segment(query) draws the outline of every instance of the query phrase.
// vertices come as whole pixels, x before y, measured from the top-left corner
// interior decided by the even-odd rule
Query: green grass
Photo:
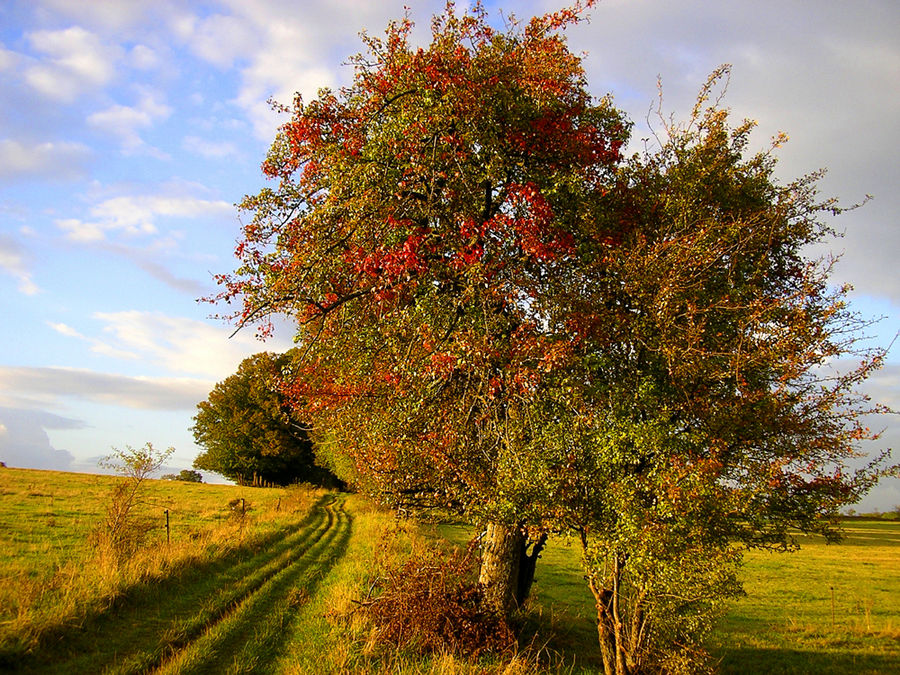
[[[846,541],[829,545],[820,537],[798,537],[801,550],[793,553],[748,552],[742,574],[747,596],[734,602],[712,637],[710,648],[723,673],[790,673],[816,675],[854,673],[883,674],[900,672],[900,521],[848,520],[845,525]],[[602,671],[597,652],[593,601],[583,579],[577,545],[563,537],[553,538],[539,561],[530,609],[550,632],[547,647],[566,656],[573,673]],[[470,529],[456,525],[441,525],[432,532],[461,545],[472,535]],[[832,620],[831,587],[834,591],[834,624]]]
[[[523,632],[528,648],[517,654],[472,661],[447,654],[422,655],[381,645],[358,605],[379,572],[377,560],[394,564],[435,538],[464,546],[472,531],[463,525],[417,526],[397,519],[358,496],[299,490],[273,490],[149,481],[141,514],[155,522],[144,545],[132,559],[118,567],[105,565],[90,544],[115,477],[6,469],[0,471],[0,667],[23,673],[327,673],[599,673],[593,603],[580,570],[578,546],[560,537],[553,539],[539,561],[533,595],[524,614]],[[734,603],[713,636],[711,648],[724,673],[900,673],[900,522],[848,520],[846,543],[832,546],[817,538],[801,538],[801,552],[788,554],[748,553],[743,573],[748,596]],[[242,497],[250,509],[240,518],[229,504]],[[171,544],[165,545],[164,508],[170,509]]]
[[[0,576],[15,572],[40,573],[66,562],[90,558],[89,535],[102,519],[104,503],[118,478],[111,476],[19,469],[2,469],[0,473],[0,503],[4,509],[0,523]],[[165,541],[165,508],[170,510],[170,540],[176,545],[230,519],[232,511],[228,502],[244,497],[253,509],[266,510],[275,507],[283,494],[282,490],[150,480],[145,485],[144,502],[139,510],[141,515],[152,519],[155,524],[152,534],[158,544]]]
[[[752,552],[746,556],[744,576],[747,597],[735,603],[715,636],[716,653],[722,660],[722,671],[726,673],[745,673],[746,662],[755,663],[759,672],[782,673],[900,673],[900,523],[888,521],[851,521],[846,522],[846,541],[830,545],[819,537],[799,537],[801,551],[788,554]]]
[[[306,515],[323,492],[303,489],[280,490],[148,481],[137,516],[155,521],[142,547],[126,561],[112,566],[92,544],[92,533],[102,521],[105,504],[116,481],[115,477],[6,469],[0,470],[0,493],[3,507],[0,525],[0,663],[33,672],[87,672],[127,659],[147,663],[159,661],[161,653],[201,632],[229,608],[299,556],[291,550],[306,534],[317,514]],[[170,543],[166,541],[164,508],[170,511]]]

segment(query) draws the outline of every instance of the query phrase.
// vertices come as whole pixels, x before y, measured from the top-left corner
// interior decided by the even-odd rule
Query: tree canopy
[[[316,465],[313,447],[305,428],[292,414],[279,388],[280,368],[290,360],[286,354],[261,353],[243,360],[236,373],[216,385],[206,400],[198,404],[192,431],[197,443],[206,449],[194,461],[194,468],[213,471],[238,482],[249,483],[256,480],[285,485],[295,482],[332,483],[333,478],[328,471]]]
[[[736,592],[734,544],[789,548],[792,527],[835,536],[838,508],[857,499],[878,477],[877,463],[851,471],[859,440],[873,436],[859,421],[873,409],[856,390],[882,355],[855,351],[858,320],[828,281],[830,261],[806,258],[806,247],[832,235],[821,216],[841,209],[815,197],[816,174],[782,185],[774,178],[775,150],[748,152],[751,123],[733,125],[713,93],[727,68],[712,75],[685,125],[666,124],[658,144],[628,159],[622,154],[631,125],[610,99],[590,96],[579,59],[567,49],[562,30],[582,19],[582,6],[493,30],[480,6],[460,16],[450,4],[433,22],[430,45],[411,45],[408,19],[391,24],[384,39],[366,37],[351,86],[305,102],[298,96],[262,167],[275,184],[242,203],[253,215],[236,250],[241,264],[234,275],[221,275],[221,301],[240,303],[233,317],[241,325],[284,313],[296,319],[298,348],[284,370],[284,394],[333,450],[353,462],[359,485],[393,504],[453,508],[488,527],[482,579],[498,590],[497,605],[509,609],[529,541],[539,548],[547,531],[574,531],[581,537],[607,672],[676,667],[677,645],[688,644],[720,597]],[[851,354],[860,364],[844,373],[829,372],[828,365]]]
[[[558,30],[579,18],[570,10],[532,20],[505,33],[491,30],[481,9],[458,17],[451,7],[433,22],[431,46],[419,49],[410,44],[410,21],[393,23],[384,39],[366,37],[368,52],[355,58],[354,85],[340,92],[323,91],[309,104],[297,99],[264,164],[264,172],[279,185],[244,200],[243,207],[256,213],[237,249],[242,265],[234,277],[223,277],[225,301],[239,296],[244,304],[236,318],[243,323],[281,312],[297,317],[300,357],[292,368],[287,391],[355,464],[360,482],[393,503],[451,506],[477,520],[501,522],[518,531],[527,495],[504,487],[527,432],[516,427],[517,409],[531,400],[542,364],[568,336],[549,333],[535,308],[563,261],[576,254],[573,236],[590,219],[604,184],[612,181],[628,125],[607,99],[594,101],[587,91],[578,58],[569,52]]]

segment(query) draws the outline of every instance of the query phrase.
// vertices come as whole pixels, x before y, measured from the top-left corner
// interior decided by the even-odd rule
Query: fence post
[[[167,545],[171,544],[170,543],[170,522],[169,509],[165,509],[166,527]]]

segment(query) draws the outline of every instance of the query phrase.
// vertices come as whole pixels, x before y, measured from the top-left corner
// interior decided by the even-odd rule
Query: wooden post
[[[245,513],[245,500],[242,496],[241,500],[241,504],[242,510],[241,509],[242,517]]]
[[[171,544],[170,543],[170,524],[169,509],[165,509],[166,527],[167,545]]]

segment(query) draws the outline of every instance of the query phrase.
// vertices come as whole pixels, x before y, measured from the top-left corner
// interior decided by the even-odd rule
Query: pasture
[[[420,526],[394,518],[360,497],[301,488],[279,489],[148,481],[139,514],[144,524],[141,546],[127,560],[116,563],[97,554],[95,534],[116,477],[3,468],[0,483],[0,670],[25,673],[304,673],[308,672],[441,673],[591,673],[599,671],[592,603],[581,576],[577,547],[563,537],[554,539],[539,561],[536,585],[523,619],[527,646],[517,653],[472,660],[445,654],[426,655],[381,645],[359,606],[378,573],[376,561],[398,561],[431,540],[465,544],[471,530],[459,525]],[[747,597],[733,603],[713,637],[711,649],[723,673],[900,673],[900,522],[852,520],[846,524],[847,541],[831,546],[816,538],[800,538],[801,551],[793,554],[749,553],[744,570]],[[171,518],[167,543],[164,512]]]

